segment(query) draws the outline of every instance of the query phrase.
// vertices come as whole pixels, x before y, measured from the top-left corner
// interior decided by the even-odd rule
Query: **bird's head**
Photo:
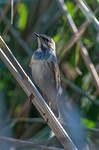
[[[49,49],[53,51],[55,54],[55,43],[53,39],[43,34],[40,34],[34,33],[38,39],[38,48],[43,49],[41,50],[45,49]]]

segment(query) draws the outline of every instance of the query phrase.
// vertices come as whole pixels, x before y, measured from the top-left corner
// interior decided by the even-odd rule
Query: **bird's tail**
[[[71,98],[67,98],[66,93],[65,95],[64,91],[62,91],[62,94],[57,97],[57,102],[59,114],[59,120],[63,121],[62,122],[62,124],[64,128],[67,132],[75,144],[78,148],[78,149],[82,150],[83,148],[87,149],[85,148],[86,146],[86,132],[84,128],[81,123],[81,115],[78,109],[77,110],[77,106],[74,104],[73,103],[70,99]]]

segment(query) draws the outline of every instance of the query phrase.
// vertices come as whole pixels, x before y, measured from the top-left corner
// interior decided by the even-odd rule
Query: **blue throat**
[[[34,53],[34,58],[37,60],[46,60],[51,56],[54,62],[55,61],[56,63],[57,60],[53,53],[52,54],[52,50],[50,48],[49,50],[45,48],[42,49],[44,50],[36,50]]]

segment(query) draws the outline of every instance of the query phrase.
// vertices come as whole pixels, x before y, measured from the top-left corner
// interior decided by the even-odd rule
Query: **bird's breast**
[[[52,76],[54,76],[50,69],[49,65],[48,65],[47,61],[43,60],[36,60],[33,62],[32,69],[32,77],[34,82],[39,88],[43,90],[43,91],[45,94],[47,90],[48,93],[48,90],[53,88],[55,85],[54,77]]]
[[[50,76],[50,71],[45,61],[43,60],[36,60],[33,62],[32,69],[32,75],[34,82],[38,85],[36,86],[40,86],[40,83],[42,87],[42,84],[45,84],[45,79],[46,81],[49,77],[48,76],[48,72]]]
[[[45,66],[44,68],[45,64],[44,60],[36,60],[33,62],[32,69],[32,74],[34,79],[34,75],[36,79],[37,78],[38,79],[39,77],[41,80],[46,73],[46,71],[47,67],[45,70]]]

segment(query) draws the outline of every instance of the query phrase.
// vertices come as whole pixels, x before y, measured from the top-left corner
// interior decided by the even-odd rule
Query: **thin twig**
[[[64,148],[68,148],[68,150],[73,150],[73,149],[77,150],[76,146],[74,144],[70,138],[67,133],[61,125],[59,121],[58,121],[53,113],[44,100],[38,91],[33,83],[27,75],[23,69],[14,56],[10,50],[1,37],[0,38],[0,48],[1,46],[0,52],[0,56],[1,60],[5,63],[8,68],[14,76],[15,78],[21,86],[27,95],[30,96],[31,94],[35,96],[33,97],[32,101],[33,103],[36,107],[44,119],[53,131],[61,143],[64,147]],[[6,52],[7,56],[5,54]]]
[[[71,37],[70,41],[63,47],[61,48],[59,56],[61,56],[59,58],[59,62],[63,60],[62,59],[65,57],[65,53],[71,48],[72,48],[72,47],[79,39],[85,31],[87,27],[90,23],[89,21],[85,21],[80,27],[77,33]]]
[[[62,50],[59,50],[59,55],[58,53],[59,57],[59,63],[61,63],[61,61],[65,58],[65,54],[69,51],[67,50],[71,50],[69,49],[72,48],[72,47],[80,38],[86,30],[86,29],[91,22],[88,20],[87,20],[79,27],[81,28],[79,28],[77,33],[71,37],[70,41],[68,41],[68,42],[65,46],[60,49]],[[95,14],[97,14],[99,10],[99,9],[98,7],[95,11]]]
[[[32,51],[28,46],[22,39],[19,35],[17,31],[11,26],[10,28],[9,26],[9,30],[15,39],[22,47],[29,56],[32,56]],[[4,25],[5,24],[7,24],[7,19],[5,15],[3,18]],[[0,7],[0,12],[2,12],[2,9]]]
[[[32,123],[39,123],[46,124],[45,120],[44,120],[41,118],[27,118],[19,117],[21,118],[9,119],[5,121],[4,119],[3,121],[5,124],[9,122],[11,122],[10,126],[13,127],[17,124],[16,123],[20,122],[21,124],[21,122]],[[99,129],[97,128],[89,128],[86,126],[83,127],[87,130],[85,131],[94,132],[99,132]],[[62,123],[64,122],[60,120],[60,121],[62,124],[63,125],[69,127],[69,124],[67,123]],[[1,121],[2,121],[2,120],[1,119]],[[75,125],[74,124],[74,126],[75,126]]]
[[[89,57],[87,50],[81,41],[80,42],[80,51],[84,60],[86,65],[92,76],[96,87],[96,90],[97,88],[99,92],[99,77],[95,68]],[[68,22],[73,33],[75,34],[79,31],[78,30],[73,20],[69,14],[63,0],[57,0],[58,3],[61,10],[65,16]]]
[[[9,121],[13,120],[11,121],[22,122],[37,123],[44,123],[45,125],[45,121],[41,118],[25,118],[21,117],[19,118],[12,119]]]
[[[84,91],[80,88],[74,84],[70,81],[63,77],[62,76],[62,81],[67,84],[74,90],[82,95],[86,97],[92,102],[97,105],[99,105],[99,100],[94,98],[93,99],[93,95],[92,97],[88,92]]]
[[[90,21],[94,26],[99,33],[99,22],[92,11],[91,10],[88,6],[86,2],[83,0],[78,0],[78,5],[85,17],[89,20],[90,20]]]
[[[10,7],[10,0],[7,2],[7,4],[4,8],[0,16],[0,24],[2,20],[6,13]]]
[[[11,21],[9,19],[4,29],[2,34],[2,38],[5,39],[8,32],[9,25]]]
[[[14,6],[13,2],[14,4],[13,0],[11,0],[11,24],[13,24],[13,4]]]
[[[0,141],[5,141],[9,143],[10,143],[16,147],[28,147],[26,146],[30,147],[35,148],[42,150],[62,150],[64,149],[54,147],[50,147],[38,144],[35,144],[35,143],[23,140],[20,140],[13,138],[2,136],[0,136]]]
[[[99,134],[99,129],[97,128],[87,128],[86,126],[86,130],[90,132],[97,132],[95,133]]]
[[[94,66],[89,57],[87,50],[81,41],[80,42],[80,51],[82,55],[86,65],[92,76],[95,84],[96,86],[97,91],[99,92],[99,77],[97,72]]]
[[[9,19],[6,23],[6,25],[2,35],[3,39],[5,38],[8,32],[11,22]],[[18,0],[18,1],[15,6],[13,10],[13,18],[15,16],[17,9],[18,5],[20,4],[21,0]],[[6,17],[5,16],[5,18],[6,18]]]

